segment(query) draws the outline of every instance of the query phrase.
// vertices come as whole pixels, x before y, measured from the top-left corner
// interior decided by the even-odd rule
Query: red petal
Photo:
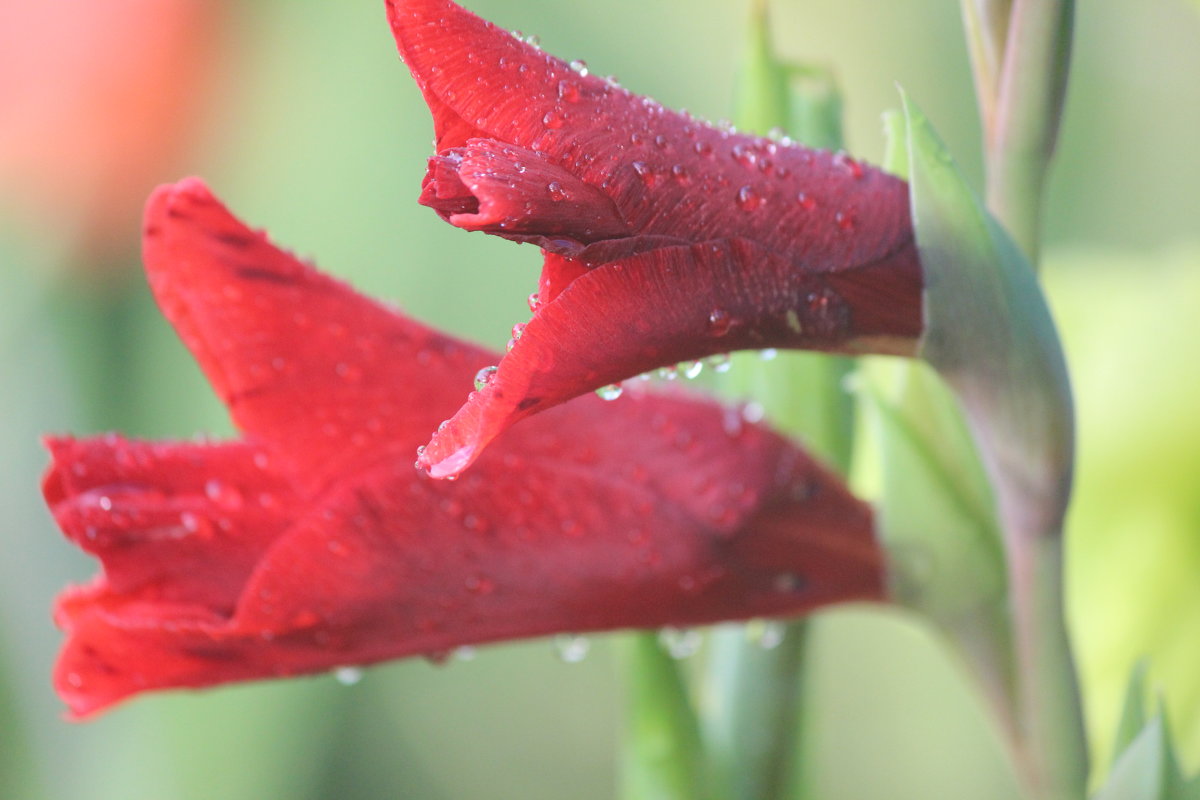
[[[630,233],[612,203],[603,193],[549,162],[541,154],[488,139],[472,139],[465,147],[452,149],[432,159],[420,202],[434,208],[451,223],[466,230],[481,230],[518,241],[536,243],[545,248],[577,253],[587,244],[605,239],[626,237]]]
[[[879,261],[911,245],[913,238],[906,183],[845,156],[728,132],[662,107],[651,99],[635,95],[599,77],[581,75],[564,63],[446,0],[389,0],[389,16],[399,50],[433,111],[439,152],[465,144],[466,138],[450,129],[474,129],[472,134],[540,153],[550,162],[608,196],[633,235],[663,237],[675,243],[744,238],[808,271],[836,271]]]
[[[368,461],[386,457],[409,461],[429,431],[454,409],[471,374],[495,359],[478,348],[439,335],[358,294],[269,243],[266,237],[236,220],[198,180],[189,180],[156,190],[147,207],[144,252],[147,274],[159,304],[199,363],[240,428],[263,439],[268,448],[295,467],[300,478],[319,483]],[[414,379],[424,386],[420,392],[396,391]]]
[[[885,263],[839,273],[796,274],[789,263],[744,239],[654,250],[580,274],[566,268],[572,263],[554,256],[548,258],[538,309],[488,385],[471,395],[461,410],[437,433],[419,460],[437,477],[453,476],[465,469],[492,438],[518,420],[605,385],[618,382],[654,368],[744,348],[783,347],[860,352],[864,350],[905,353],[921,327],[904,299],[921,292],[914,251],[910,247]],[[888,280],[874,281],[876,272]]]
[[[64,530],[102,557],[105,575],[60,597],[57,617],[69,635],[54,680],[76,715],[90,714],[136,692],[309,672],[508,638],[562,632],[698,624],[726,619],[796,614],[826,602],[882,596],[881,562],[869,509],[787,441],[724,408],[676,397],[626,397],[610,404],[593,397],[552,411],[504,436],[460,482],[435,482],[410,466],[413,434],[453,407],[456,388],[473,367],[463,359],[482,355],[388,310],[292,259],[237,223],[198,183],[189,182],[159,192],[149,211],[149,266],[160,301],[243,424],[264,440],[212,446],[133,444],[117,439],[51,442],[54,460],[44,492]],[[365,431],[384,403],[395,405],[381,431],[339,453],[326,437],[309,435],[334,409],[346,431]],[[391,357],[361,361],[372,368],[348,383],[333,370],[341,347],[358,360],[365,340],[389,345]],[[280,353],[293,367],[266,380],[251,367]],[[263,492],[287,501],[263,504]]]

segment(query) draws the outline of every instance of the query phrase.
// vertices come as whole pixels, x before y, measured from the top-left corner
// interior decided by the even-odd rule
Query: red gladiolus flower
[[[744,348],[791,347],[832,351],[912,354],[922,329],[921,278],[905,183],[848,157],[733,133],[673,111],[549,55],[446,0],[388,0],[389,16],[399,48],[434,117],[437,153],[430,161],[420,201],[455,226],[540,245],[547,253],[532,318],[490,382],[433,439],[420,460],[437,477],[459,474],[486,444],[511,423],[583,393],[662,366]]]
[[[76,716],[89,715],[135,692],[304,673],[416,654],[438,654],[461,645],[560,632],[700,624],[726,619],[798,614],[825,602],[882,597],[881,557],[873,536],[871,512],[832,476],[778,435],[743,420],[737,411],[680,396],[629,393],[612,404],[590,397],[554,410],[500,437],[467,477],[452,483],[434,480],[412,465],[413,453],[429,429],[456,406],[461,384],[496,356],[430,330],[305,265],[238,221],[196,180],[159,189],[148,204],[144,261],[159,304],[203,368],[245,436],[230,442],[134,442],[115,437],[49,440],[53,463],[44,480],[45,498],[64,533],[103,563],[103,575],[60,596],[56,616],[68,637],[55,673],[55,685]]]

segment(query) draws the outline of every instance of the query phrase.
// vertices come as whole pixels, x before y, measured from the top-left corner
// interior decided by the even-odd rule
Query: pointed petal
[[[795,274],[790,264],[744,239],[654,250],[573,276],[558,256],[548,257],[542,303],[488,385],[471,395],[461,410],[435,435],[419,460],[436,477],[454,476],[466,468],[489,441],[514,422],[586,392],[655,368],[744,348],[791,347],[850,352],[869,351],[906,353],[920,330],[919,272],[911,246],[882,264],[842,273]]]
[[[270,462],[264,450],[243,443],[213,444],[132,442],[113,435],[89,439],[52,438],[46,442],[53,461],[43,481],[43,495],[58,525],[76,545],[102,560],[106,585],[115,592],[167,602],[190,602],[231,613],[247,577],[287,520],[283,510],[296,504],[291,487],[266,469]]]
[[[156,190],[147,207],[144,252],[147,274],[158,303],[198,361],[240,428],[262,438],[272,451],[292,463],[306,479],[319,481],[385,455],[408,460],[434,427],[458,404],[463,378],[495,360],[477,348],[436,334],[320,273],[235,219],[199,180],[191,179]],[[403,391],[409,381],[422,381],[422,392]]]
[[[433,111],[440,154],[466,143],[466,138],[450,130],[473,129],[472,135],[541,153],[550,162],[606,194],[633,235],[662,237],[678,243],[744,238],[808,271],[836,271],[876,262],[910,245],[913,237],[906,183],[849,157],[722,130],[631,93],[600,77],[587,75],[447,0],[388,0],[389,16],[399,50]]]

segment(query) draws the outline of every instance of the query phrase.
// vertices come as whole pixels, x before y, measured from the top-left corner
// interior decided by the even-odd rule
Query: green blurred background
[[[622,689],[611,637],[597,637],[582,664],[563,664],[546,641],[486,648],[473,660],[436,667],[419,660],[376,667],[351,687],[328,677],[141,698],[84,725],[65,723],[48,679],[59,637],[48,616],[52,596],[67,582],[85,580],[93,565],[61,540],[40,501],[36,482],[47,461],[36,440],[40,431],[85,433],[116,428],[135,435],[174,437],[231,432],[222,410],[137,281],[138,219],[105,220],[105,236],[90,234],[97,203],[30,204],[31,179],[0,174],[0,307],[0,756],[0,798],[96,800],[391,798],[612,798]],[[1081,426],[1078,494],[1070,524],[1069,613],[1082,665],[1090,726],[1103,756],[1128,670],[1143,655],[1166,699],[1188,768],[1200,766],[1200,378],[1195,350],[1200,344],[1200,13],[1183,0],[1091,0],[1079,4],[1075,67],[1048,210],[1046,279],[1072,362]],[[154,183],[200,173],[235,212],[325,268],[441,327],[498,347],[524,311],[539,262],[536,250],[454,230],[414,203],[432,137],[428,114],[391,41],[381,1],[204,0],[219,11],[203,84],[180,83],[177,91],[198,93],[174,152],[144,182],[111,190],[144,195]],[[822,615],[816,627],[810,767],[820,798],[1012,797],[1013,783],[971,692],[930,635],[896,613],[847,608]],[[785,56],[831,64],[843,82],[850,149],[876,163],[883,153],[879,113],[898,104],[897,81],[922,105],[973,178],[979,177],[978,126],[957,4],[946,0],[773,0],[774,36]],[[749,9],[731,0],[471,1],[470,8],[502,25],[540,35],[543,47],[672,105],[712,119],[727,116]],[[0,0],[0,35],[37,41],[51,58],[64,43],[57,30],[22,20],[18,2]],[[32,83],[52,96],[56,83],[0,56],[0,165],[4,161],[5,92]],[[89,35],[122,43],[131,33],[119,13]],[[100,135],[87,128],[77,140],[107,159]],[[92,0],[91,6],[137,6],[136,0]]]

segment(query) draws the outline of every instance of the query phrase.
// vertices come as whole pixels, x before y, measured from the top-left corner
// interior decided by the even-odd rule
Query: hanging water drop
[[[780,646],[786,638],[787,628],[785,624],[776,620],[763,621],[754,638],[755,643],[764,650],[773,650]]]
[[[586,77],[589,75],[589,71],[586,62],[580,59],[577,59],[570,62],[569,65],[570,69],[582,77]]]
[[[708,362],[714,372],[721,374],[726,373],[730,370],[732,363],[729,353],[720,353],[709,357]]]
[[[344,686],[353,686],[359,683],[363,677],[363,670],[356,667],[341,667],[334,670],[334,676],[338,683]]]
[[[660,631],[658,637],[660,643],[671,657],[678,660],[686,659],[696,654],[699,650],[703,640],[700,632],[692,629],[684,629],[667,627]]]
[[[488,366],[479,370],[474,377],[474,386],[476,391],[481,391],[487,387],[492,381],[498,370],[498,366]]]
[[[565,663],[579,663],[585,659],[590,649],[590,641],[585,637],[573,634],[558,634],[553,641],[558,657]]]
[[[617,399],[623,394],[623,387],[619,382],[601,387],[596,390],[596,394],[602,399],[606,401],[612,401]]]
[[[765,348],[759,351],[759,356],[762,361],[770,361],[776,359],[778,355],[778,350],[775,348]]]
[[[698,360],[679,365],[678,371],[687,379],[690,380],[697,378],[702,372],[704,363]]]

